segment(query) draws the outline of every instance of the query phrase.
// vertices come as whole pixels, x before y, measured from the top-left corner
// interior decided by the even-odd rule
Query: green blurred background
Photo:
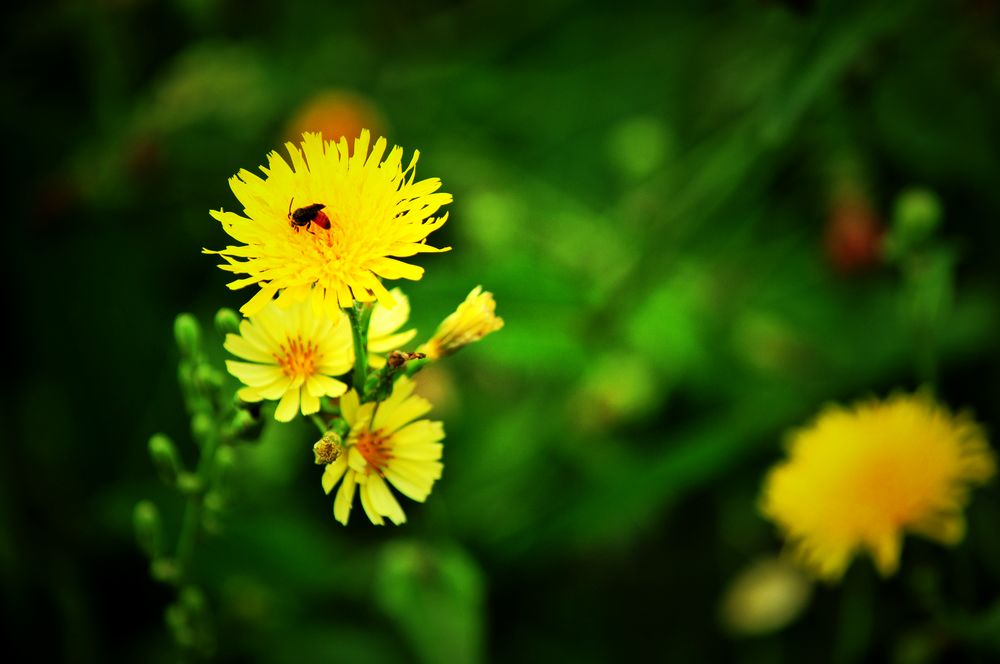
[[[218,661],[328,662],[624,661],[997,661],[1000,657],[1000,491],[994,486],[975,494],[967,540],[954,551],[908,538],[899,575],[883,583],[861,559],[840,586],[817,587],[797,620],[781,631],[746,636],[720,618],[719,602],[741,569],[782,549],[772,527],[755,510],[763,473],[780,457],[782,436],[825,404],[912,388],[936,374],[940,398],[997,431],[1000,415],[996,252],[1000,244],[1000,6],[987,0],[935,3],[689,2],[599,7],[564,1],[511,4],[272,3],[223,0],[65,0],[8,7],[2,30],[7,201],[3,270],[10,300],[0,473],[0,577],[7,661],[166,662],[177,659],[162,617],[173,591],[153,581],[132,537],[131,508],[142,497],[157,502],[173,539],[182,502],[157,480],[145,443],[156,430],[174,437],[189,465],[197,458],[177,384],[172,318],[186,310],[203,320],[216,362],[224,357],[209,323],[216,309],[244,302],[201,249],[228,242],[207,210],[237,207],[226,180],[240,168],[253,168],[304,124],[334,132],[372,126],[421,157],[417,175],[441,178],[454,197],[450,222],[431,239],[455,250],[421,259],[427,277],[406,287],[421,340],[477,283],[494,292],[507,327],[420,378],[447,430],[444,476],[425,505],[406,504],[406,526],[373,528],[357,508],[349,528],[336,524],[310,451],[316,431],[304,422],[266,428],[261,444],[239,448],[236,492],[218,533],[199,545],[197,579],[210,601]],[[940,227],[910,262],[886,259],[901,192],[926,187],[942,210]]]

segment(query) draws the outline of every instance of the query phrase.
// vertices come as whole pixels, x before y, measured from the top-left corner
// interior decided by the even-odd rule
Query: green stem
[[[353,380],[353,386],[359,395],[363,395],[367,374],[366,375],[368,361],[367,356],[367,328],[371,313],[370,307],[356,302],[351,308],[345,309],[351,324],[355,361]]]
[[[189,495],[185,509],[178,544],[176,557],[178,569],[177,584],[180,588],[189,579],[193,558],[195,545],[200,527],[205,488],[211,479],[215,457],[215,453],[220,437],[218,430],[213,430],[210,436],[206,436],[202,449],[196,473],[199,483],[199,490]]]
[[[319,430],[321,434],[325,434],[328,429],[328,427],[321,417],[317,414],[314,414],[309,417]]]

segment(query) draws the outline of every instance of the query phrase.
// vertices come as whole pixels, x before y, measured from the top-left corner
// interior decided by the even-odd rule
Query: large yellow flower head
[[[356,487],[360,493],[362,507],[373,524],[383,525],[385,517],[398,526],[407,518],[388,484],[415,501],[424,502],[442,471],[441,457],[444,434],[441,422],[418,419],[430,411],[431,406],[428,401],[413,394],[414,383],[405,377],[398,380],[391,395],[384,402],[360,404],[357,393],[352,390],[342,397],[340,403],[342,415],[352,429],[344,443],[347,452],[326,467],[322,479],[323,488],[327,494],[342,480],[334,501],[334,517],[343,524],[347,525]]]
[[[890,575],[897,569],[903,532],[919,534],[949,545],[959,542],[964,534],[963,510],[971,486],[985,482],[995,473],[995,461],[979,425],[964,415],[955,416],[925,394],[893,396],[884,401],[863,402],[851,408],[828,407],[816,420],[790,437],[787,460],[775,467],[766,479],[762,497],[762,512],[779,526],[799,559],[819,577],[834,580],[842,575],[856,550],[868,550],[881,574]]]
[[[247,276],[227,284],[233,289],[256,285],[260,289],[240,310],[249,317],[258,312],[278,293],[294,302],[309,300],[332,319],[339,308],[377,299],[390,309],[395,302],[380,280],[421,279],[424,269],[397,259],[423,252],[445,251],[425,244],[427,235],[444,224],[448,216],[433,217],[442,206],[451,202],[451,194],[437,192],[442,183],[436,178],[415,181],[416,151],[405,170],[402,165],[403,149],[395,146],[383,160],[388,142],[381,137],[371,146],[367,129],[355,140],[352,152],[345,137],[337,143],[322,140],[319,134],[305,133],[300,147],[287,143],[290,163],[273,151],[266,167],[261,167],[264,179],[244,169],[230,180],[230,186],[244,208],[244,216],[234,212],[212,211],[212,216],[222,223],[224,230],[241,244],[214,251],[225,259],[222,269]]]
[[[243,401],[279,400],[275,415],[277,421],[291,421],[300,409],[304,416],[316,413],[320,407],[320,396],[338,397],[346,391],[347,385],[333,377],[350,372],[354,357],[349,323],[345,315],[338,311],[339,316],[332,320],[315,314],[307,303],[295,304],[283,309],[275,302],[271,302],[253,317],[240,323],[239,334],[227,334],[224,346],[231,353],[247,361],[227,360],[228,371],[246,385],[237,393]]]

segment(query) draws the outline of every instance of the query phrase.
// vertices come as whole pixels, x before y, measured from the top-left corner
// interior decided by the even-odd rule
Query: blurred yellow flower
[[[430,402],[413,394],[414,383],[405,377],[398,380],[391,395],[384,402],[360,404],[357,394],[353,389],[340,399],[341,412],[351,429],[344,443],[347,452],[326,467],[322,479],[323,489],[328,495],[341,480],[334,502],[334,517],[343,524],[347,524],[354,497],[355,487],[359,487],[362,507],[373,524],[384,525],[384,516],[397,525],[406,522],[405,514],[386,482],[414,501],[424,502],[442,471],[441,457],[444,434],[442,423],[419,418],[431,410]]]
[[[477,285],[455,311],[442,321],[432,338],[420,350],[433,360],[452,354],[468,344],[478,341],[487,335],[502,328],[505,322],[494,313],[496,305],[492,293],[482,291],[482,287]]]
[[[984,484],[995,472],[995,460],[980,427],[965,415],[956,416],[924,394],[894,396],[884,401],[867,401],[848,408],[829,406],[811,424],[791,435],[787,460],[771,470],[762,492],[762,512],[776,523],[793,548],[797,558],[822,579],[836,580],[843,574],[856,550],[868,550],[882,576],[896,572],[904,532],[919,534],[946,544],[956,544],[964,535],[963,511],[971,485]]]
[[[389,292],[396,301],[396,306],[389,309],[376,302],[373,309],[369,324],[367,345],[369,365],[377,369],[385,365],[385,354],[395,350],[401,350],[403,346],[413,339],[417,332],[416,328],[397,332],[407,322],[410,312],[409,300],[398,287]]]
[[[319,411],[321,396],[338,397],[346,391],[347,385],[333,377],[349,372],[353,365],[353,352],[350,326],[345,314],[339,311],[336,319],[315,315],[308,303],[294,304],[283,310],[276,301],[270,303],[253,317],[240,323],[239,334],[227,334],[224,345],[229,352],[247,361],[227,360],[228,371],[246,385],[237,394],[243,401],[279,400],[275,415],[276,420],[288,422],[301,410],[304,416]]]
[[[402,167],[403,149],[395,146],[382,161],[388,143],[381,137],[371,146],[367,129],[355,140],[353,153],[349,153],[347,138],[324,142],[319,134],[305,133],[300,147],[287,143],[291,165],[276,152],[270,153],[268,167],[261,167],[264,179],[244,169],[230,180],[230,186],[244,208],[245,217],[234,212],[214,211],[210,213],[239,244],[218,251],[204,250],[223,257],[222,269],[247,276],[227,284],[233,290],[257,284],[259,290],[240,310],[249,317],[263,309],[276,293],[295,302],[311,301],[314,309],[334,319],[340,307],[377,300],[389,309],[396,303],[380,279],[421,279],[424,269],[397,259],[420,253],[446,251],[425,244],[427,235],[444,224],[448,216],[433,217],[442,206],[451,202],[451,194],[438,192],[442,182],[435,178],[415,181],[415,165],[420,153],[415,153],[406,169]]]

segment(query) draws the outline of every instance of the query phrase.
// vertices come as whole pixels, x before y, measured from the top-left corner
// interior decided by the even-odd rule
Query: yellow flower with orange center
[[[373,524],[384,525],[386,517],[398,526],[407,520],[389,485],[416,502],[424,502],[442,471],[441,455],[444,432],[441,422],[418,419],[430,411],[432,405],[426,400],[413,394],[414,383],[404,376],[398,380],[391,395],[384,401],[361,404],[354,389],[340,399],[341,414],[352,429],[344,442],[347,451],[326,467],[322,479],[323,490],[328,494],[341,482],[334,501],[334,517],[343,524],[347,524],[356,489],[360,495],[362,507]]]
[[[956,416],[925,394],[893,396],[884,401],[865,401],[851,408],[829,406],[811,424],[791,435],[787,460],[775,467],[766,479],[762,497],[762,513],[776,523],[793,548],[796,557],[821,578],[835,580],[843,574],[855,552],[865,550],[871,554],[881,574],[890,576],[898,566],[903,534],[909,531],[951,545],[963,539],[965,527],[963,512],[971,486],[985,483],[995,472],[995,459],[979,426],[966,415]]]
[[[447,214],[435,218],[441,207],[451,202],[451,194],[439,192],[440,179],[415,180],[416,152],[404,170],[402,147],[393,147],[386,157],[387,141],[380,137],[372,146],[367,129],[355,141],[351,152],[346,139],[324,142],[319,134],[305,133],[301,145],[286,144],[291,163],[272,151],[262,178],[244,169],[230,180],[230,186],[243,207],[243,213],[211,211],[227,233],[241,244],[206,252],[221,255],[225,262],[220,268],[246,276],[227,284],[232,290],[255,285],[260,289],[240,310],[245,315],[254,316],[277,294],[293,303],[307,301],[333,319],[341,308],[377,300],[389,309],[396,303],[380,280],[421,279],[424,269],[398,259],[419,253],[445,251],[425,244],[428,234],[445,224]]]
[[[284,422],[290,421],[300,410],[304,416],[319,412],[321,396],[338,397],[346,391],[347,386],[335,378],[349,372],[353,364],[352,338],[348,318],[341,313],[334,319],[316,316],[308,303],[294,304],[284,309],[273,301],[253,317],[241,322],[238,334],[227,334],[224,345],[229,352],[247,361],[227,360],[228,371],[246,385],[237,393],[243,401],[279,400],[274,418]]]
[[[503,328],[504,320],[495,315],[495,303],[492,293],[482,291],[482,286],[476,286],[456,310],[442,321],[432,338],[420,350],[431,359],[438,359],[452,354],[467,345],[478,341],[486,335]]]

